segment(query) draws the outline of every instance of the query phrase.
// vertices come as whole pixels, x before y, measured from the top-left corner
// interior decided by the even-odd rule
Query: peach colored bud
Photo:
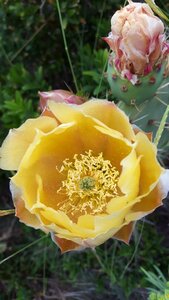
[[[38,93],[40,97],[40,109],[43,111],[46,107],[47,101],[50,100],[57,102],[63,102],[71,104],[77,104],[77,105],[81,104],[86,101],[85,100],[84,98],[77,96],[71,92],[66,90],[62,90],[58,89],[59,90],[54,90],[47,92],[40,92]]]
[[[154,67],[162,63],[162,62],[166,57],[169,52],[169,45],[166,41],[164,31],[164,26],[162,22],[159,18],[155,16],[149,5],[141,3],[135,3],[129,0],[129,4],[120,10],[119,10],[112,16],[111,23],[111,31],[108,37],[104,39],[109,45],[115,55],[114,58],[114,62],[116,69],[121,73],[122,71],[122,76],[128,78],[131,82],[134,75],[146,75],[152,71]],[[128,76],[130,72],[131,76]],[[133,81],[136,81],[136,77]]]

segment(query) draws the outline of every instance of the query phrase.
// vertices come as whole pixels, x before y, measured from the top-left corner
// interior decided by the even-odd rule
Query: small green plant
[[[149,271],[149,272],[142,268],[141,268],[144,273],[146,276],[147,281],[155,287],[153,288],[148,288],[148,289],[150,292],[148,300],[168,300],[169,298],[169,283],[161,271],[156,265],[154,268],[156,272],[154,273]]]

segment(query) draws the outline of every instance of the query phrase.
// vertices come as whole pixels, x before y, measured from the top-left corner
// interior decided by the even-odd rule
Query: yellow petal
[[[135,140],[135,135],[134,133],[131,125],[128,118],[123,111],[118,108],[114,103],[104,100],[91,100],[79,106],[79,110],[83,111],[83,113],[91,116],[97,119],[102,122],[107,126],[123,134],[127,139],[131,140]]]
[[[72,222],[65,213],[61,211],[57,211],[51,208],[47,207],[39,210],[39,214],[43,216],[48,222],[49,223],[44,225],[46,225],[46,228],[53,229],[56,233],[61,234],[63,238],[65,238],[73,240],[73,238],[81,238],[85,239],[87,237],[93,237],[95,236],[95,232],[92,230],[78,226],[77,224]]]
[[[122,168],[122,172],[120,177],[119,180],[118,184],[121,190],[124,194],[128,194],[131,193],[133,198],[134,197],[138,194],[139,189],[140,169],[140,158],[142,157],[137,157],[135,150],[134,148],[131,153],[125,158],[121,161]]]
[[[56,103],[52,101],[49,101],[48,104],[50,110],[61,123],[70,122],[74,120],[81,122],[82,117],[89,116],[100,122],[102,123],[102,126],[107,126],[116,131],[120,133],[125,137],[131,141],[135,141],[135,135],[131,125],[127,116],[113,103],[109,102],[105,100],[92,100],[80,105],[68,105],[64,103]]]
[[[94,230],[94,216],[90,215],[83,215],[79,217],[78,220],[77,225],[80,227],[88,229]]]
[[[122,210],[115,212],[111,213],[113,214],[102,216],[95,216],[95,231],[97,234],[98,235],[108,232],[111,230],[113,230],[113,232],[117,232],[122,225],[126,214],[128,213],[129,209],[124,207],[123,210]]]
[[[52,130],[57,126],[57,122],[54,118],[46,117],[38,117],[40,118],[33,119],[29,119],[21,126],[17,129],[12,129],[4,141],[1,148],[0,149],[0,168],[6,170],[17,170],[22,159],[26,151],[29,146],[33,141],[36,134],[36,129],[40,129],[44,132],[48,132]]]
[[[160,165],[157,160],[157,150],[154,144],[150,142],[148,138],[144,133],[140,132],[136,135],[137,146],[136,147],[136,152],[138,156],[142,156],[140,163],[140,189],[139,194],[142,195],[146,194],[149,191],[154,187],[153,184],[156,183],[163,171],[163,169]]]
[[[74,155],[78,142],[78,140],[74,146],[75,139],[71,139],[71,144],[69,148],[67,148],[67,142],[69,138],[72,131],[72,124],[68,124],[67,126],[60,126],[55,129],[49,134],[45,134],[42,132],[38,131],[35,138],[34,137],[34,142],[30,145],[25,154],[21,164],[17,173],[12,179],[16,186],[21,187],[23,194],[23,198],[26,199],[26,208],[30,208],[36,202],[37,198],[37,194],[38,184],[36,179],[36,175],[39,174],[43,179],[47,189],[51,189],[51,194],[54,189],[57,196],[57,182],[59,179],[59,173],[57,170],[57,166],[60,167],[64,159],[71,153],[72,157]],[[50,172],[46,171],[50,169]],[[64,136],[64,131],[65,133],[65,139]],[[53,200],[55,201],[56,196]]]
[[[114,198],[108,203],[107,208],[107,212],[110,214],[117,211],[121,210],[130,206],[133,202],[137,196],[139,191],[140,175],[140,159],[136,155],[135,149],[133,149],[131,153],[125,158],[121,161],[122,169],[121,176],[120,176],[118,184],[120,189],[124,195],[124,196]]]
[[[68,123],[73,121],[77,121],[77,119],[80,123],[82,117],[83,117],[82,113],[78,110],[78,105],[69,105],[65,103],[57,103],[53,101],[48,101],[48,103],[47,104],[49,109],[53,114],[59,122],[64,123]]]

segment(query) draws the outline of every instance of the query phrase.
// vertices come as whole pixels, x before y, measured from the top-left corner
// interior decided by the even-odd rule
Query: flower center
[[[92,190],[95,186],[95,179],[91,177],[87,176],[83,178],[82,178],[79,183],[79,185],[80,189],[88,191],[86,190]]]
[[[77,216],[85,214],[89,214],[94,215],[100,213],[105,213],[107,204],[112,198],[118,196],[118,188],[117,184],[119,179],[119,173],[115,167],[113,167],[110,161],[103,158],[103,153],[101,153],[97,156],[94,156],[91,150],[79,155],[75,154],[72,162],[68,159],[64,160],[59,172],[65,175],[66,179],[62,181],[62,185],[56,193],[65,194],[64,200],[57,204],[59,210],[63,211],[67,214],[71,216]]]

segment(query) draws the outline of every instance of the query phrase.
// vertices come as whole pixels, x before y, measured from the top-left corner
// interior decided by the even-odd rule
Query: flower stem
[[[77,92],[79,91],[77,82],[73,67],[69,52],[69,51],[66,38],[64,29],[63,25],[63,21],[60,8],[59,0],[56,0],[57,7],[59,18],[60,23],[61,27],[62,34],[63,38],[64,45],[66,54],[67,54],[67,56],[70,67],[73,79],[75,85],[76,91]]]

